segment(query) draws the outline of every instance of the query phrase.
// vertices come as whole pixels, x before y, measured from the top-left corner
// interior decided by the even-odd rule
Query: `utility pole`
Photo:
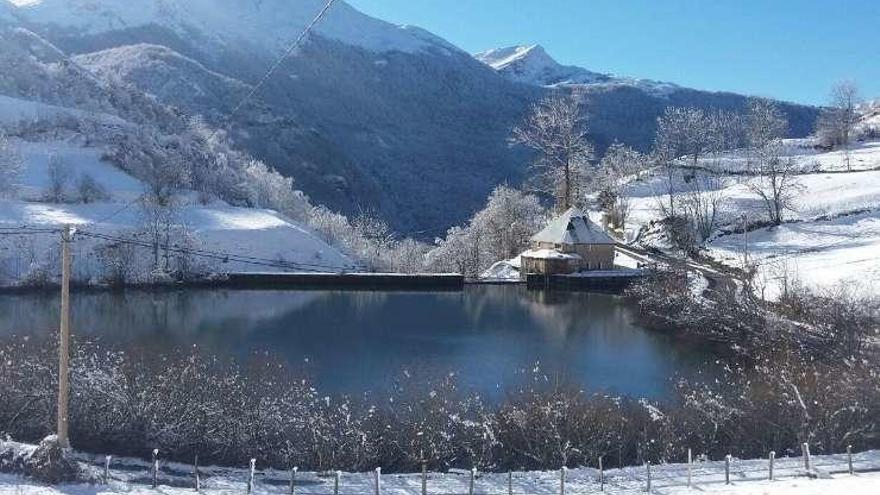
[[[70,293],[71,259],[70,246],[75,230],[72,226],[66,225],[61,235],[62,253],[61,307],[60,337],[59,344],[59,359],[57,427],[58,441],[62,448],[69,448],[69,420],[68,416],[70,389],[69,374],[70,310]]]

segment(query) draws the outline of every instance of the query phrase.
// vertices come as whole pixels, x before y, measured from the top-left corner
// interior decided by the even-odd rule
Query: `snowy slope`
[[[560,64],[549,55],[541,45],[521,45],[488,50],[474,55],[476,59],[491,67],[509,79],[517,82],[539,86],[551,87],[579,85],[618,85],[635,87],[656,95],[663,95],[680,88],[674,84],[641,79],[635,79],[594,72],[577,66],[567,66]]]
[[[85,33],[94,34],[155,24],[171,28],[186,36],[192,29],[209,39],[224,44],[242,42],[256,43],[277,50],[287,45],[310,23],[326,4],[326,0],[245,0],[233,2],[218,0],[3,0],[17,4],[22,17],[34,22],[75,29]],[[339,0],[328,13],[324,21],[317,26],[316,32],[326,37],[379,52],[392,51],[414,52],[430,48],[454,50],[449,44],[419,28],[393,25],[365,15]]]
[[[789,142],[790,157],[812,171],[798,176],[799,188],[791,211],[786,212],[786,223],[777,227],[765,227],[742,234],[741,217],[745,214],[751,224],[767,218],[762,201],[748,186],[755,179],[740,175],[722,176],[720,190],[725,200],[720,222],[730,233],[711,238],[706,247],[710,256],[731,266],[742,266],[743,252],[747,246],[750,263],[757,264],[758,282],[764,296],[772,299],[779,295],[785,283],[798,282],[815,289],[830,288],[839,284],[847,284],[880,295],[880,211],[880,141],[854,144],[851,154],[852,171],[846,172],[843,151],[821,152]],[[627,238],[633,240],[639,231],[660,218],[658,203],[665,200],[663,180],[657,175],[632,183],[627,191],[632,198],[632,209],[627,224]],[[721,169],[735,172],[743,169],[745,157],[733,153],[722,158]],[[642,238],[641,243],[653,244],[654,240]]]
[[[128,236],[144,228],[144,215],[137,201],[145,189],[143,183],[101,158],[109,150],[97,147],[84,147],[81,143],[54,139],[32,142],[15,138],[10,140],[23,159],[24,166],[13,197],[0,198],[0,228],[37,227],[59,228],[66,224],[72,224],[83,230],[95,233]],[[310,270],[333,271],[353,268],[353,262],[349,258],[317,237],[309,230],[270,210],[234,207],[219,201],[206,205],[196,201],[195,193],[185,193],[182,197],[177,223],[185,227],[197,248],[294,264],[307,264]],[[57,243],[57,235],[33,236],[7,236],[0,239],[0,285],[23,278],[32,266],[52,263],[51,256]],[[46,203],[46,192],[49,186],[49,157],[58,157],[69,170],[68,190],[74,195],[76,180],[84,175],[92,176],[110,195],[106,200],[86,204],[70,202]],[[0,96],[0,123],[8,124],[54,113],[76,115],[76,111],[13,98]],[[97,272],[93,251],[97,244],[84,239],[78,243],[78,267],[84,279]],[[208,268],[212,271],[270,271],[276,268],[239,262],[222,263],[214,260]]]

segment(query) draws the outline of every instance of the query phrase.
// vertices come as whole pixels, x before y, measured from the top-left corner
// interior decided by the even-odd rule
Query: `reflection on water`
[[[663,336],[643,330],[634,322],[633,313],[618,297],[600,294],[553,292],[530,292],[521,287],[475,286],[458,293],[197,290],[174,292],[87,293],[75,295],[72,306],[74,333],[80,337],[93,336],[119,345],[161,350],[197,345],[213,352],[244,357],[251,353],[268,352],[285,358],[297,369],[306,369],[323,391],[345,393],[380,392],[404,370],[428,377],[456,371],[461,383],[494,397],[525,378],[521,370],[531,370],[539,361],[541,370],[587,389],[659,398],[668,392],[675,373],[691,374],[707,356],[690,349],[683,349]],[[58,327],[57,298],[43,295],[4,295],[0,299],[0,335],[23,334],[48,334]]]

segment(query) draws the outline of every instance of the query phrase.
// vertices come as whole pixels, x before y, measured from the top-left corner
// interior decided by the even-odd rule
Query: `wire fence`
[[[150,461],[80,454],[79,459],[96,482],[127,491],[175,488],[201,492],[250,494],[255,492],[296,495],[568,495],[595,493],[625,494],[644,493],[664,493],[683,488],[698,489],[713,485],[738,485],[755,482],[769,482],[799,478],[828,478],[832,476],[858,476],[864,473],[880,472],[880,451],[852,452],[831,455],[811,456],[808,445],[803,445],[801,456],[777,458],[772,452],[765,459],[739,460],[728,456],[722,461],[693,461],[684,464],[644,465],[604,471],[601,466],[531,472],[483,473],[476,470],[451,470],[445,473],[429,472],[425,467],[420,474],[384,474],[380,468],[368,473],[344,473],[340,471],[302,472],[295,467],[288,470],[262,469],[253,458],[241,468],[199,467],[197,456],[193,465],[162,461],[159,451],[153,451]]]

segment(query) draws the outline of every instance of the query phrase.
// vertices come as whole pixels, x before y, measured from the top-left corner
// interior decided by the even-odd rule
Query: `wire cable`
[[[284,52],[269,69],[255,86],[240,100],[227,117],[227,121],[230,123],[240,110],[262,87],[300,45],[306,38],[311,31],[323,18],[335,2],[335,0],[329,0],[325,6],[321,9],[316,16],[305,28],[301,33],[289,46]],[[210,140],[214,138],[220,129],[215,129],[210,136]]]
[[[227,262],[231,261],[260,266],[289,269],[294,269],[313,272],[339,272],[345,269],[338,266],[314,263],[282,261],[224,252],[179,247],[174,246],[162,249],[171,252]],[[131,238],[125,238],[111,235],[82,231],[78,235],[91,238],[149,248],[155,248],[154,243]]]

